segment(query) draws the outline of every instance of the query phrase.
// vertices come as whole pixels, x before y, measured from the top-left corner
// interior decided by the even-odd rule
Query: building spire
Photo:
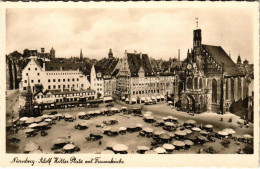
[[[80,55],[80,60],[83,61],[83,55],[82,50],[81,48]]]

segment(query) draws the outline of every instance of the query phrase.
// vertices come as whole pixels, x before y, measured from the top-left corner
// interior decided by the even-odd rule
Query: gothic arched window
[[[234,84],[234,80],[235,82],[234,78],[231,78],[231,99],[234,99],[234,89],[235,91]]]
[[[212,82],[212,101],[213,103],[217,103],[217,83],[216,79],[213,79]]]
[[[202,79],[201,77],[199,80],[199,88],[202,89],[203,88],[203,84]]]
[[[229,99],[229,81],[230,80],[226,79],[226,99]]]
[[[241,93],[242,89],[241,84],[241,78],[238,78],[238,85],[237,89],[238,93],[237,92],[238,95],[239,100],[241,97]]]
[[[187,87],[188,89],[192,89],[193,87],[193,82],[192,78],[188,78],[187,83]]]
[[[198,81],[198,77],[195,77],[194,80],[194,86],[195,84],[194,88],[197,89],[198,89],[199,86]]]

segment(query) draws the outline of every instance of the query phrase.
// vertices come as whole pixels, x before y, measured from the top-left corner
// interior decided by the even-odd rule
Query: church
[[[220,112],[223,113],[230,111],[231,104],[237,101],[246,97],[247,93],[247,85],[244,73],[240,71],[236,63],[234,63],[230,56],[225,52],[221,46],[214,46],[210,45],[202,44],[202,31],[197,27],[193,33],[193,48],[187,52],[187,58],[183,61],[182,70],[179,74],[180,74],[176,80],[175,84],[178,84],[179,90],[175,90],[175,102],[178,102],[179,108],[183,111],[198,113],[206,111]]]

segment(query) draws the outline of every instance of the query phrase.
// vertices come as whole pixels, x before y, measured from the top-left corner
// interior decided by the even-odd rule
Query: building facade
[[[28,82],[30,82],[31,88],[33,93],[40,91],[45,92],[43,91],[50,90],[70,91],[81,90],[85,90],[89,88],[90,84],[85,75],[78,69],[69,69],[66,67],[62,67],[61,65],[59,69],[53,69],[52,67],[52,63],[43,62],[41,59],[31,59],[22,72],[22,79],[20,85],[20,91],[26,91],[28,86]]]
[[[223,50],[221,46],[204,45],[202,42],[201,29],[195,29],[193,36],[193,48],[190,52],[188,49],[187,57],[183,63],[184,67],[184,77],[177,79],[175,83],[183,85],[182,90],[176,91],[175,95],[179,95],[181,105],[180,106],[183,111],[189,111],[197,113],[205,111],[212,111],[216,112],[220,111],[223,113],[230,110],[231,104],[237,100],[245,98],[247,94],[246,90],[247,86],[245,79],[245,75],[240,70],[227,53]]]
[[[118,67],[118,72],[116,76],[117,80],[116,91],[118,100],[119,99],[133,104],[137,103],[141,103],[147,100],[165,100],[169,96],[173,95],[173,86],[174,74],[156,74],[153,69],[151,65],[150,59],[147,54],[137,53],[138,52],[130,53],[129,54],[126,50],[123,59],[119,62],[120,64]]]

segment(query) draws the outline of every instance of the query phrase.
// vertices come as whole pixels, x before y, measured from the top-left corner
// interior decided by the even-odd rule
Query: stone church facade
[[[247,93],[247,88],[244,74],[240,70],[237,66],[232,60],[230,56],[225,52],[221,46],[204,45],[202,42],[201,29],[195,29],[194,32],[193,43],[193,47],[190,52],[188,49],[187,57],[183,63],[184,70],[183,68],[184,75],[180,77],[178,81],[183,83],[183,87],[179,86],[183,89],[178,93],[179,97],[180,105],[181,110],[185,111],[198,113],[206,111],[211,111],[224,113],[229,110],[232,103],[238,100],[246,97]]]

